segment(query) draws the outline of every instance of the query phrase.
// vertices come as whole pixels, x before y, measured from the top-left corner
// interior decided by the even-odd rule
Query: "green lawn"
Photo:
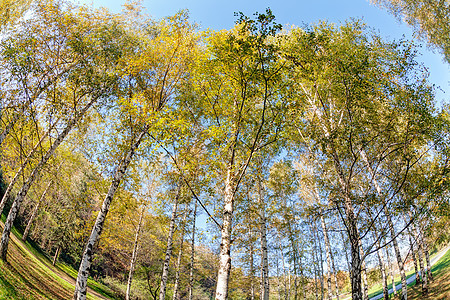
[[[18,238],[22,235],[14,228],[11,236],[6,263],[0,260],[0,300],[25,299],[51,299],[64,300],[73,298],[74,284],[76,276],[76,271],[72,268],[64,264],[59,263],[55,266],[52,266],[50,259],[28,242],[24,243]],[[90,279],[88,285],[90,289],[88,292],[88,299],[114,299],[112,291],[107,287]],[[4,224],[0,224],[1,229]]]
[[[450,251],[447,252],[436,264],[432,266],[432,272],[436,279],[443,274],[450,274]],[[372,286],[369,290],[369,298],[382,294],[382,283],[378,283],[377,285]],[[416,280],[408,284],[408,299],[410,299],[409,295],[411,289],[413,293],[417,290],[420,291],[420,286],[415,287]],[[395,278],[395,284],[397,285],[401,283],[400,275]],[[414,274],[414,269],[406,273],[407,277],[408,278]],[[389,290],[392,286],[391,282],[388,286]],[[390,277],[388,279],[388,283],[392,281]],[[433,257],[438,253],[435,253],[431,256]],[[420,297],[414,299],[424,299]],[[439,298],[442,299],[450,299],[450,298]],[[391,293],[390,297],[393,297]],[[434,297],[429,299],[435,299]],[[450,282],[447,283],[450,285]],[[431,285],[430,290],[431,292]]]

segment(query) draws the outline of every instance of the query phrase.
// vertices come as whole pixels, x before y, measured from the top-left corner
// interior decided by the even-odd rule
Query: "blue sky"
[[[220,1],[216,0],[184,0],[143,0],[142,4],[146,9],[148,14],[155,18],[160,18],[171,15],[182,9],[188,9],[192,20],[199,24],[203,30],[209,28],[217,30],[231,28],[235,22],[234,12],[241,11],[250,17],[255,11],[264,12],[267,7],[271,8],[279,23],[283,25],[297,25],[310,24],[323,19],[335,23],[343,22],[351,18],[362,19],[368,25],[378,31],[385,37],[389,39],[398,39],[404,36],[408,39],[413,39],[413,32],[408,26],[399,22],[387,12],[373,5],[367,0],[320,0],[310,1],[300,0],[296,1],[268,0],[259,1],[231,0]],[[433,53],[424,46],[418,51],[422,54],[419,59],[430,71],[430,81],[440,87],[437,91],[436,96],[438,104],[445,102],[450,102],[450,66],[443,61],[443,56],[438,53]],[[115,13],[121,11],[124,0],[72,0],[72,1],[96,7],[106,7]]]

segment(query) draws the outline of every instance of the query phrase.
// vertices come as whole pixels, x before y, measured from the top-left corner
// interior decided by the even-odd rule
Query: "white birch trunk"
[[[55,254],[53,258],[52,265],[55,266],[58,259],[58,255],[59,256],[61,250],[61,246],[58,246],[56,250]]]
[[[416,284],[414,285],[419,285],[420,283],[420,274],[419,274],[417,258],[416,253],[417,253],[415,244],[413,238],[413,234],[410,230],[408,235],[410,244],[411,259],[412,257],[414,265],[414,270],[416,277]]]
[[[8,186],[4,194],[0,203],[0,214],[2,213],[5,205],[12,191],[12,189],[16,183],[25,168],[33,157],[35,153],[39,150],[41,145],[44,140],[49,134],[50,132],[53,128],[56,123],[56,121],[52,126],[40,139],[29,153],[23,162],[19,169],[15,174],[13,178],[8,185]]]
[[[429,281],[433,280],[433,278],[431,270],[431,266],[430,257],[428,249],[428,244],[424,236],[424,232],[423,230],[421,235],[422,241],[424,251],[427,264],[427,266],[426,270]]]
[[[193,300],[193,288],[194,278],[193,273],[194,269],[195,251],[195,236],[196,224],[197,206],[198,204],[196,199],[194,205],[193,224],[192,228],[191,249],[190,267],[189,284],[189,300]]]
[[[324,288],[325,286],[324,281],[323,258],[322,252],[323,254],[321,243],[319,237],[319,233],[315,223],[314,226],[316,234],[316,238],[318,247],[319,271],[319,276],[321,288],[321,299],[324,299]]]
[[[102,231],[104,222],[106,218],[112,200],[116,191],[137,148],[142,140],[143,136],[147,133],[149,126],[145,126],[144,128],[133,142],[130,148],[121,161],[115,173],[108,192],[104,200],[100,211],[97,217],[93,228],[91,234],[85,247],[80,265],[76,282],[73,300],[86,300],[87,285],[87,281],[91,264],[94,246],[98,239]]]
[[[175,223],[178,205],[178,201],[179,197],[180,189],[178,189],[177,193],[173,207],[168,236],[167,242],[167,246],[163,266],[161,278],[159,298],[161,300],[165,300],[166,288],[168,276],[169,267],[170,259],[172,254],[173,244],[173,236],[175,229]]]
[[[363,300],[368,300],[368,288],[367,271],[365,261],[362,261],[362,268],[363,286]]]
[[[228,285],[231,268],[231,254],[230,256],[231,246],[232,220],[234,209],[234,179],[232,174],[233,170],[232,165],[229,165],[227,172],[227,177],[225,183],[224,201],[223,218],[223,223],[221,231],[221,240],[219,260],[219,267],[217,279],[216,293],[215,296],[216,300],[224,300],[228,299]]]
[[[386,249],[386,254],[388,266],[389,273],[391,277],[391,280],[393,291],[394,296],[396,293],[395,276],[393,267],[391,262],[390,255],[388,248],[386,246],[385,251]]]
[[[427,296],[428,292],[428,278],[427,273],[425,267],[423,245],[421,237],[420,239],[420,234],[417,230],[413,222],[413,229],[418,247],[418,254],[419,258],[420,272],[422,284],[422,294]]]
[[[258,184],[258,200],[260,208],[260,224],[261,246],[262,255],[261,272],[261,300],[269,300],[269,281],[268,252],[266,226],[265,207],[264,203],[263,194],[264,193],[261,181],[259,179]]]
[[[283,274],[284,289],[285,299],[287,300],[288,298],[288,289],[286,277],[286,268],[284,254],[282,247],[281,240],[280,236],[278,240],[279,244],[279,248],[282,262]]]
[[[130,300],[131,291],[131,287],[134,270],[137,257],[138,247],[139,237],[142,225],[144,213],[145,213],[145,209],[146,207],[144,206],[141,211],[141,212],[138,224],[135,235],[135,239],[134,239],[132,255],[130,263],[130,267],[127,282],[126,296],[126,300]]]
[[[22,239],[24,241],[26,241],[27,238],[33,222],[35,217],[37,214],[39,207],[41,203],[45,197],[53,182],[53,180],[51,180],[46,187],[44,191],[41,196],[37,202],[29,219],[26,227],[23,234]]]
[[[87,103],[85,107],[80,111],[69,121],[64,129],[57,137],[53,142],[50,148],[35,167],[27,179],[18,193],[14,201],[7,218],[5,224],[1,239],[0,246],[0,258],[4,261],[6,261],[6,258],[9,241],[9,237],[12,227],[14,221],[16,217],[21,205],[23,200],[26,196],[31,186],[37,177],[43,167],[52,156],[56,149],[60,145],[71,130],[81,119],[91,106],[96,102],[97,98],[94,98]]]
[[[249,251],[250,253],[250,295],[250,300],[254,300],[255,298],[254,276],[254,260],[253,251],[254,253],[253,245],[251,239],[251,230],[249,230],[250,243],[249,241],[250,247]]]
[[[180,275],[181,261],[183,252],[184,236],[185,232],[186,220],[188,209],[188,204],[186,204],[185,211],[183,217],[183,219],[181,224],[182,228],[180,240],[180,248],[178,254],[176,266],[176,271],[174,284],[173,293],[173,300],[178,300],[179,298],[178,293],[179,279]]]
[[[407,300],[407,291],[406,276],[404,268],[403,260],[402,260],[398,245],[394,228],[390,213],[384,200],[383,201],[384,213],[385,213],[388,223],[389,230],[391,235],[399,269],[400,271],[402,286],[402,300]],[[372,168],[363,149],[359,149],[359,152],[368,169],[370,173],[372,178],[372,182],[376,189],[378,196],[381,196],[381,188],[378,183],[375,177],[375,173]]]
[[[404,264],[402,259],[396,237],[394,236],[396,235],[393,224],[388,211],[386,213],[388,214],[387,218],[388,224],[392,239],[396,257],[401,277],[402,287],[402,294],[401,299],[403,300],[407,300],[407,291],[406,276],[404,268]],[[387,210],[386,205],[385,208]]]
[[[339,183],[344,197],[344,207],[346,215],[346,225],[350,243],[351,257],[351,278],[352,296],[352,300],[359,300],[362,298],[361,291],[361,259],[359,249],[359,241],[360,239],[358,230],[356,217],[354,213],[354,209],[350,194],[350,188],[345,178],[337,153],[334,148],[334,145],[330,145],[334,162],[335,169],[338,174]]]
[[[332,287],[332,283],[331,276],[332,272],[331,267],[331,252],[327,229],[326,226],[323,215],[323,210],[322,210],[320,215],[320,219],[324,237],[325,246],[327,263],[327,279],[328,295],[328,299],[332,299],[333,298]]]
[[[387,279],[386,272],[384,264],[384,260],[383,255],[381,249],[378,249],[377,251],[377,255],[379,263],[380,272],[382,277],[383,295],[384,300],[388,300],[389,299],[389,295],[387,285]],[[379,242],[377,246],[380,247],[380,246]]]

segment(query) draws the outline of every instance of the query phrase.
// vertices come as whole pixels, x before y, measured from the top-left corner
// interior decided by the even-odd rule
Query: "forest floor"
[[[13,228],[9,245],[7,259],[6,263],[0,260],[0,300],[7,299],[18,299],[22,300],[35,299],[67,300],[72,298],[74,290],[76,271],[72,268],[66,265],[58,263],[54,267],[49,258],[35,248],[28,242],[25,243],[18,237],[22,235]],[[89,279],[88,286],[88,299],[114,299],[113,292],[107,287]],[[1,223],[0,228],[3,228],[3,223]]]

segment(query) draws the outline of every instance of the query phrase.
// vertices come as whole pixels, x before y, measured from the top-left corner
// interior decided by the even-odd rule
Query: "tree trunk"
[[[167,246],[163,266],[161,278],[159,298],[161,300],[165,300],[166,288],[168,276],[169,267],[170,259],[172,254],[173,244],[173,236],[175,229],[175,224],[178,205],[179,194],[181,189],[179,187],[177,193],[173,207],[168,236],[167,242]]]
[[[263,193],[264,193],[261,181],[259,178],[258,183],[258,200],[260,208],[260,224],[261,246],[262,255],[261,270],[261,300],[269,300],[269,282],[268,252],[266,231],[266,221],[265,212],[264,197]]]
[[[357,222],[350,194],[350,188],[342,170],[341,164],[333,143],[328,144],[332,154],[335,169],[338,175],[339,182],[344,198],[345,221],[349,239],[351,252],[351,278],[352,296],[352,300],[361,300],[362,297],[361,292],[361,260],[359,246],[359,234],[357,226]]]
[[[182,226],[181,234],[180,239],[180,248],[178,254],[176,268],[175,280],[174,284],[173,295],[173,300],[178,300],[179,298],[178,293],[179,279],[180,275],[181,261],[183,252],[184,236],[185,232],[186,220],[188,209],[188,204],[186,204],[182,222],[181,226]]]
[[[395,295],[396,295],[396,291],[395,278],[394,270],[390,259],[390,254],[388,249],[386,246],[385,251],[386,249],[386,255],[388,264],[388,268],[391,278],[393,293]]]
[[[230,257],[231,245],[232,219],[234,208],[234,180],[232,164],[228,167],[227,176],[225,183],[224,201],[223,218],[223,223],[221,231],[221,240],[219,260],[219,267],[217,279],[216,294],[216,300],[224,300],[228,299],[228,285],[231,268],[231,255]]]
[[[410,230],[408,235],[410,244],[410,246],[411,258],[413,259],[415,276],[416,276],[416,284],[414,285],[419,285],[420,283],[420,278],[419,274],[417,258],[416,253],[416,247],[412,236],[412,232]]]
[[[422,231],[420,237],[421,235],[422,240],[423,248],[427,264],[426,272],[427,272],[428,279],[432,282],[433,278],[431,270],[431,266],[430,257],[428,249],[428,244],[424,236],[424,231]]]
[[[149,127],[147,124],[137,137],[132,143],[131,147],[121,161],[115,173],[108,192],[104,200],[100,211],[97,217],[89,239],[85,247],[80,265],[76,282],[75,290],[73,300],[86,300],[87,284],[87,280],[91,264],[94,246],[98,239],[102,231],[104,222],[112,200],[116,191],[137,148],[142,140],[143,136],[147,133]]]
[[[53,258],[52,265],[55,266],[58,259],[59,254],[61,249],[61,246],[58,246],[55,253]]]
[[[134,270],[137,257],[138,247],[139,237],[141,229],[146,206],[144,204],[144,207],[142,208],[138,224],[135,235],[135,239],[134,241],[132,255],[130,263],[130,267],[128,276],[126,294],[126,300],[130,300],[131,291],[131,287],[133,275]]]
[[[249,228],[249,234],[250,240],[249,244],[250,266],[249,279],[250,277],[250,299],[253,300],[255,299],[255,295],[254,278],[254,260],[253,251],[254,253],[253,244],[251,238],[251,231]]]
[[[388,225],[393,243],[398,265],[400,271],[402,286],[402,300],[407,300],[407,289],[406,278],[403,261],[400,253],[393,224],[390,213],[387,207],[385,200],[383,199],[383,203],[384,212],[388,221]],[[367,167],[368,168],[372,178],[372,182],[376,189],[378,196],[381,196],[381,188],[378,183],[375,177],[375,173],[372,168],[363,149],[359,149],[359,152]]]
[[[331,250],[330,254],[331,258],[332,269],[334,276],[335,282],[336,300],[339,300],[339,290],[337,274],[335,266],[334,256],[333,255]]]
[[[13,178],[8,185],[7,189],[6,189],[4,194],[0,203],[0,216],[3,211],[5,205],[7,201],[11,194],[13,188],[17,181],[20,177],[23,171],[28,164],[29,162],[40,147],[45,138],[49,135],[50,131],[55,127],[56,122],[54,122],[50,129],[44,134],[29,153],[25,159],[22,163],[19,169],[15,174]]]
[[[383,295],[383,299],[386,300],[390,299],[389,298],[389,295],[387,286],[387,279],[386,272],[384,264],[384,260],[383,255],[381,249],[378,249],[377,251],[377,255],[379,263],[380,272],[382,277]],[[379,241],[377,247],[379,248],[380,246]]]
[[[195,251],[195,236],[196,224],[197,206],[197,202],[196,200],[194,204],[193,223],[192,231],[191,246],[191,252],[190,265],[189,286],[189,300],[193,300],[193,289],[194,277],[193,273],[194,269]]]
[[[302,291],[303,299],[306,300],[306,295],[305,280],[304,271],[303,273],[304,268],[302,262],[302,257],[300,254],[299,259],[300,275],[301,281],[300,283],[302,287]]]
[[[318,273],[319,275],[318,266],[318,262],[317,255],[315,238],[313,236],[314,241],[312,253],[313,264],[314,274],[314,287],[315,299],[317,300],[319,299],[318,292]]]
[[[343,244],[343,248],[347,264],[348,269],[348,273],[350,281],[351,283],[351,264],[350,260],[348,256],[348,253],[346,245],[346,240],[343,232],[340,225],[339,224],[339,228],[341,237]]]
[[[419,255],[420,273],[422,280],[422,293],[423,295],[427,295],[428,294],[428,290],[427,273],[425,270],[424,264],[423,253],[423,248],[422,243],[419,243],[419,248],[418,246],[419,252],[418,250]]]
[[[4,261],[6,261],[7,249],[8,249],[9,237],[12,227],[14,221],[16,217],[21,205],[23,200],[27,194],[32,184],[37,177],[43,167],[52,156],[56,149],[60,145],[71,130],[81,119],[90,107],[96,102],[97,98],[93,98],[87,105],[70,120],[64,129],[57,137],[53,142],[50,148],[42,158],[33,170],[30,175],[21,188],[16,197],[11,208],[7,218],[5,224],[1,239],[0,246],[0,258]]]
[[[48,184],[40,198],[37,202],[29,219],[26,227],[23,234],[22,239],[24,241],[26,241],[34,219],[36,217],[39,207],[41,203],[45,197],[47,193],[53,182],[53,180],[51,180]]]
[[[368,300],[368,289],[367,272],[365,260],[362,260],[361,268],[362,270],[363,283],[363,287],[362,292],[363,300]],[[361,241],[360,242],[360,249],[361,257],[365,256],[362,248]]]
[[[279,264],[279,260],[277,256],[276,260],[276,264],[277,278],[277,286],[278,296],[278,300],[281,300],[281,286],[280,279]]]
[[[13,127],[15,123],[16,123],[20,116],[20,114],[14,114],[13,118],[7,125],[3,131],[0,135],[0,146],[1,146],[6,137],[9,133],[10,131]]]
[[[422,280],[422,295],[425,295],[424,296],[428,294],[428,277],[424,267],[424,255],[422,239],[420,237],[420,232],[419,234],[416,227],[413,222],[412,224],[413,232],[414,232],[416,241],[418,246],[418,252],[420,269],[420,273]]]
[[[0,149],[3,142],[8,134],[20,117],[25,113],[26,109],[30,107],[37,98],[51,85],[58,80],[72,68],[75,64],[69,64],[68,68],[60,70],[61,72],[56,74],[53,79],[51,78],[36,90],[32,95],[28,95],[28,91],[26,92],[28,97],[22,108],[20,112],[15,114],[12,119],[8,124],[0,135]],[[1,116],[2,111],[0,111]],[[52,69],[56,70],[57,68]]]
[[[390,232],[394,248],[401,277],[402,289],[402,295],[401,299],[403,300],[407,300],[407,289],[406,278],[403,261],[402,259],[396,237],[396,234],[394,228],[393,223],[386,206],[385,207],[385,213],[387,213],[387,219]]]
[[[331,277],[332,276],[331,263],[331,256],[332,256],[329,242],[327,229],[326,226],[323,215],[323,210],[321,210],[320,217],[321,224],[324,236],[325,248],[326,252],[327,266],[327,277],[328,295],[328,299],[333,299]]]
[[[315,223],[313,222],[312,224],[313,228],[314,242],[317,262],[318,270],[318,278],[319,278],[321,294],[320,299],[324,300],[324,280],[323,263],[322,250],[317,228]]]
[[[279,243],[279,248],[281,256],[283,272],[284,293],[286,300],[288,299],[288,286],[286,278],[286,266],[285,261],[284,254],[281,242],[281,238],[280,236],[278,241]]]

